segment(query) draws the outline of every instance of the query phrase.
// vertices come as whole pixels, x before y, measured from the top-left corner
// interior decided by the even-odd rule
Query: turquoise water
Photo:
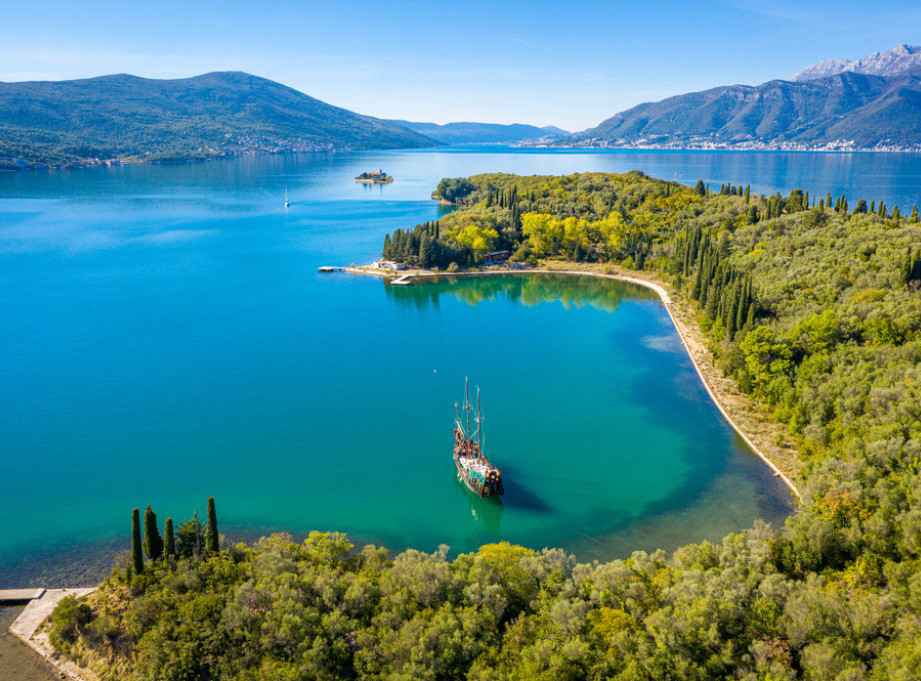
[[[700,385],[659,301],[641,288],[595,280],[544,277],[447,280],[403,289],[347,274],[318,275],[318,265],[369,261],[378,255],[384,233],[437,217],[441,209],[427,197],[439,178],[491,170],[549,174],[634,168],[683,180],[750,182],[761,191],[787,190],[788,182],[825,191],[881,173],[870,196],[905,205],[916,184],[918,158],[905,155],[823,155],[518,152],[470,149],[264,158],[175,166],[142,166],[69,172],[0,174],[0,472],[3,482],[0,518],[0,584],[19,579],[61,556],[76,562],[108,542],[126,546],[130,508],[151,503],[161,518],[186,519],[213,494],[224,530],[237,532],[337,530],[394,548],[471,550],[483,542],[504,539],[532,546],[563,546],[585,559],[625,555],[635,548],[673,547],[748,526],[759,516],[778,522],[790,511],[789,495],[724,423]],[[451,457],[453,412],[466,376],[483,390],[488,450],[508,479],[502,505],[473,498],[456,482]],[[380,166],[398,178],[392,186],[368,187],[351,182],[359,171]],[[286,186],[294,205],[282,207]]]

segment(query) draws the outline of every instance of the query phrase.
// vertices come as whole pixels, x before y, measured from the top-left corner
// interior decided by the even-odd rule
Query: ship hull
[[[458,473],[458,477],[469,491],[482,498],[487,497],[494,496],[498,497],[504,494],[504,486],[500,476],[490,480],[480,480],[471,472],[466,469],[459,460],[455,459]]]

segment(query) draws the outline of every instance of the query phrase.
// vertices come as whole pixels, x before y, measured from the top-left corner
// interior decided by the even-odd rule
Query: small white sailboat
[[[286,186],[285,204],[285,208],[288,209],[291,203],[288,196],[288,190]]]

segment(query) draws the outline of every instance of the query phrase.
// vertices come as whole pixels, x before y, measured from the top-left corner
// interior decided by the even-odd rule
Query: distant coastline
[[[896,145],[877,145],[873,147],[861,147],[847,141],[838,141],[821,145],[806,145],[792,142],[774,143],[755,142],[729,143],[708,141],[686,142],[656,142],[643,140],[616,142],[594,139],[589,139],[575,142],[567,140],[561,140],[557,142],[539,141],[519,143],[513,146],[524,148],[569,149],[604,150],[624,150],[721,151],[778,152],[841,153],[921,153],[921,145],[902,146]]]

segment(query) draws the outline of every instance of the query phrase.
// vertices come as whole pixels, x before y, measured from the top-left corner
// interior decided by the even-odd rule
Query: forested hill
[[[813,148],[921,148],[921,77],[908,74],[895,77],[886,77],[850,72],[842,72],[828,77],[800,82],[777,80],[756,86],[732,85],[676,96],[657,102],[643,104],[617,114],[578,136],[576,144],[610,146],[657,145],[666,147]]]
[[[437,145],[433,140],[396,124],[357,114],[328,104],[273,81],[240,72],[217,72],[186,79],[157,80],[125,75],[114,75],[76,81],[0,83],[0,167],[11,168],[42,164],[86,163],[92,159],[137,158],[144,160],[208,157],[245,152],[420,147]]]

